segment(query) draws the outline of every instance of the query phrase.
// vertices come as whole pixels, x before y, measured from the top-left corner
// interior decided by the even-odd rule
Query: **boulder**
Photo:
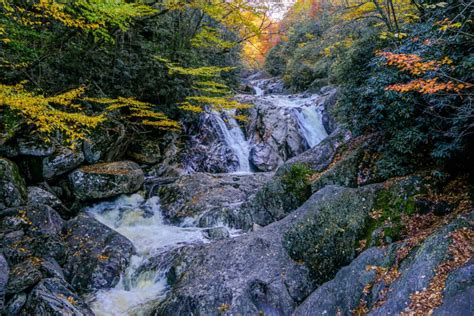
[[[36,261],[30,260],[26,260],[22,262],[11,267],[9,278],[6,290],[6,294],[15,294],[21,292],[30,288],[37,284],[42,278],[42,275],[37,266]]]
[[[281,220],[244,235],[199,246],[184,248],[176,255],[167,276],[171,283],[171,290],[163,302],[156,307],[156,315],[218,315],[223,312],[232,315],[290,315],[298,305],[318,286],[311,275],[310,264],[306,265],[292,259],[287,236],[295,231],[309,218],[314,218],[330,209],[337,213],[340,209],[347,208],[347,212],[352,209],[354,217],[370,210],[371,198],[376,188],[354,189],[330,186],[316,193],[295,212]],[[324,248],[337,266],[321,265],[322,269],[321,274],[325,273],[329,275],[348,261],[348,254],[353,253],[353,245],[346,245],[346,251],[333,251]],[[351,241],[354,232],[334,229],[332,235],[342,239],[344,235]],[[319,245],[330,248],[334,245],[328,241]],[[325,227],[332,229],[331,223],[325,223]],[[313,234],[308,230],[304,230],[308,235]],[[367,201],[361,201],[365,197]]]
[[[103,163],[81,167],[70,174],[68,179],[72,191],[75,197],[80,201],[101,199],[116,196],[121,194],[132,193],[140,189],[144,181],[144,173],[136,163],[129,161],[119,161],[121,162]]]
[[[455,271],[447,278],[445,288],[443,292],[443,301],[441,306],[434,311],[433,315],[439,316],[462,315],[470,315],[474,314],[474,304],[472,300],[474,293],[474,261],[472,258],[466,265]]]
[[[56,278],[45,278],[36,286],[35,286],[29,295],[25,306],[23,312],[30,315],[60,315],[91,316],[94,314],[81,297],[74,293],[72,287],[63,280]]]
[[[230,234],[226,227],[215,227],[213,228],[209,228],[205,230],[204,231],[204,236],[209,239],[212,240],[218,240],[225,239],[230,237]]]
[[[2,313],[4,309],[5,297],[6,290],[8,282],[9,274],[9,267],[7,262],[2,254],[0,252],[0,313]]]
[[[240,175],[236,174],[217,174],[196,173],[182,176],[170,183],[164,184],[160,184],[155,187],[157,189],[156,193],[160,198],[162,212],[165,218],[173,222],[179,222],[188,217],[198,218],[198,222],[200,226],[205,227],[213,226],[219,222],[228,222],[229,215],[258,190],[263,184],[269,180],[272,174],[267,173],[245,174]]]
[[[324,99],[321,103],[324,109],[322,119],[323,125],[327,132],[329,134],[333,133],[339,126],[336,120],[332,114],[332,112],[336,103],[338,95],[338,91],[336,87],[329,86],[321,88],[320,93]]]
[[[371,248],[365,251],[347,266],[342,268],[336,275],[334,279],[325,283],[319,287],[297,308],[293,314],[295,316],[330,315],[351,315],[360,303],[361,299],[365,299],[364,289],[367,285],[375,282],[377,277],[377,273],[375,269],[367,269],[368,266],[375,266],[383,268],[388,268],[393,262],[394,247],[384,249],[382,248]]]
[[[21,311],[27,300],[27,295],[25,292],[21,292],[14,295],[12,297],[8,302],[5,307],[5,315],[10,315],[14,316],[21,315]]]
[[[29,258],[53,258],[60,262],[64,261],[64,248],[63,243],[60,238],[61,229],[64,222],[57,212],[45,205],[36,204],[27,206],[7,209],[0,213],[0,234],[4,234],[0,241],[0,248],[3,249],[3,254],[11,266],[20,263]]]
[[[313,206],[313,211],[299,219],[296,225],[286,231],[284,238],[284,246],[289,254],[295,261],[304,262],[309,268],[314,278],[320,283],[329,280],[341,267],[350,263],[356,254],[357,241],[364,235],[370,219],[369,212],[373,209],[378,193],[382,187],[378,185],[371,185],[357,189],[353,189],[328,186],[323,189],[326,193],[323,198],[312,196],[305,204],[318,204]]]
[[[67,247],[68,255],[65,263],[63,267],[67,281],[80,293],[92,292],[101,289],[114,287],[119,281],[121,275],[129,264],[131,256],[134,252],[134,246],[128,239],[99,222],[88,214],[82,213],[73,219],[65,223],[63,230],[63,239]]]
[[[141,137],[134,140],[130,145],[127,152],[127,156],[134,161],[141,164],[147,164],[149,165],[158,163],[162,157],[161,155],[160,142],[158,139],[150,139],[143,137]]]
[[[55,149],[54,144],[50,141],[46,141],[38,137],[32,136],[27,137],[19,138],[16,141],[16,145],[19,155],[32,156],[41,157],[45,157],[50,155],[54,153]]]
[[[25,156],[22,160],[23,173],[26,175],[29,180],[34,181],[50,180],[58,176],[65,174],[79,166],[84,160],[84,156],[82,151],[61,146],[57,146],[52,154],[46,157],[41,157]]]
[[[64,216],[68,217],[72,215],[70,210],[62,204],[61,200],[55,195],[39,187],[35,186],[31,186],[27,188],[28,194],[28,204],[34,204],[32,205],[39,204],[46,205],[52,208],[60,214]]]
[[[322,315],[349,315],[357,311],[362,311],[368,315],[398,315],[402,312],[413,312],[408,309],[412,294],[425,290],[428,286],[435,274],[436,269],[441,263],[449,258],[450,232],[468,226],[471,219],[467,216],[456,219],[446,226],[441,226],[416,247],[410,247],[404,242],[395,243],[385,247],[367,249],[348,265],[340,270],[333,279],[325,283],[315,290],[296,310],[293,315],[297,316]],[[439,308],[435,309],[433,315],[471,315],[473,310],[472,301],[468,299],[473,292],[473,268],[472,260],[467,265],[449,274],[442,296],[444,301]],[[386,272],[393,277],[384,276]],[[407,253],[401,258],[400,253]]]
[[[14,163],[9,160],[4,158],[0,158],[0,209],[8,207],[13,207],[25,204],[27,199],[27,192],[25,184],[24,179],[20,176],[18,168]]]

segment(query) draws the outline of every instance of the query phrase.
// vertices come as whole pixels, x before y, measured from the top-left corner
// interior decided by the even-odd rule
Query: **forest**
[[[473,297],[474,215],[474,103],[473,0],[0,0],[0,315],[460,315],[474,315]]]

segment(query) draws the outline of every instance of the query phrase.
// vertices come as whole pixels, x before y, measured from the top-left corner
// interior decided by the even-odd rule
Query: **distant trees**
[[[270,51],[265,65],[269,71],[283,76],[287,85],[294,90],[317,89],[324,85],[333,84],[340,86],[341,96],[335,112],[342,122],[356,134],[378,133],[383,140],[379,149],[379,169],[390,174],[421,164],[445,162],[454,157],[469,157],[466,153],[473,148],[474,110],[472,99],[473,79],[472,38],[473,34],[472,11],[474,5],[472,1],[406,0],[377,0],[351,1],[299,0],[299,14],[290,11],[287,21],[282,21],[287,30],[288,37]]]
[[[95,0],[61,1],[49,0],[22,1],[0,0],[0,82],[2,89],[0,96],[0,127],[3,137],[13,134],[11,127],[20,124],[31,126],[38,133],[47,134],[60,131],[71,141],[83,137],[88,129],[92,128],[112,114],[121,119],[161,128],[180,128],[177,122],[183,110],[203,109],[224,100],[228,101],[217,109],[239,105],[230,101],[231,89],[236,82],[235,73],[240,64],[239,57],[242,43],[254,36],[258,36],[265,25],[265,8],[252,6],[250,1],[191,0],[187,1],[168,0],[155,2]],[[66,95],[70,97],[66,103],[56,102]],[[195,73],[203,70],[208,73]]]

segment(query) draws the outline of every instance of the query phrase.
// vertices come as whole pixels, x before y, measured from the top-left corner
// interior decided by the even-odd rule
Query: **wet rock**
[[[27,294],[23,292],[13,295],[13,296],[9,301],[5,307],[5,315],[14,316],[21,315],[21,311],[27,300]]]
[[[32,287],[36,284],[42,279],[42,275],[37,266],[36,262],[30,260],[26,260],[22,262],[11,267],[9,278],[6,290],[6,294],[13,294],[21,292]]]
[[[216,174],[196,173],[179,177],[176,181],[169,183],[156,186],[157,194],[160,198],[161,208],[165,218],[174,222],[179,222],[187,217],[199,218],[198,222],[200,226],[205,227],[213,226],[219,222],[228,222],[228,214],[232,212],[260,188],[264,183],[270,179],[271,175],[263,173],[255,174],[238,175],[228,174]]]
[[[84,156],[82,151],[61,146],[56,146],[54,153],[46,157],[25,157],[22,161],[23,172],[29,180],[37,182],[35,181],[49,180],[68,172],[79,166],[84,160]]]
[[[94,130],[94,132],[83,143],[83,151],[86,162],[92,164],[100,162],[108,162],[113,161],[122,156],[128,146],[128,142],[126,139],[126,130],[123,124],[116,122],[107,121],[106,123],[102,124]]]
[[[128,239],[99,222],[87,214],[81,214],[64,224],[63,231],[63,237],[69,254],[63,267],[66,278],[73,287],[80,293],[91,292],[100,289],[113,287],[118,283],[121,274],[129,264],[130,258],[134,251],[133,245]]]
[[[94,314],[83,300],[78,295],[74,293],[70,285],[63,280],[56,278],[48,278],[41,281],[30,293],[26,304],[24,308],[24,312],[33,315],[74,315],[78,316],[87,315],[94,315]]]
[[[283,159],[282,159],[277,151],[273,147],[268,144],[263,143],[259,144],[253,146],[250,152],[250,161],[255,168],[259,171],[263,171],[266,172],[275,170],[277,167],[283,163]]]
[[[213,227],[215,228],[210,228],[205,230],[204,233],[205,237],[211,240],[218,240],[225,239],[230,237],[230,234],[228,230],[224,227]]]
[[[0,252],[0,313],[3,312],[5,300],[6,287],[7,287],[9,275],[9,267],[7,262],[2,254]]]
[[[324,108],[322,119],[323,125],[327,132],[329,134],[333,133],[339,126],[332,114],[332,111],[337,100],[338,94],[338,90],[334,87],[329,86],[321,88],[320,93],[325,100],[321,102]]]
[[[120,161],[122,162],[103,163],[82,167],[76,170],[69,175],[69,183],[74,195],[77,199],[82,201],[100,199],[111,197],[123,194],[136,192],[142,185],[144,181],[144,173],[136,163],[129,161]]]
[[[294,310],[317,286],[308,267],[292,259],[285,244],[285,235],[294,231],[307,219],[315,217],[326,209],[331,209],[336,213],[348,202],[347,195],[351,197],[367,196],[367,204],[371,204],[369,200],[373,189],[351,189],[339,187],[327,187],[312,196],[310,200],[284,219],[245,235],[200,246],[187,248],[174,260],[168,276],[169,280],[173,280],[171,291],[164,301],[156,309],[156,314],[163,315],[189,314],[200,315],[218,315],[221,310],[234,315],[256,315],[263,313],[270,315],[290,315]],[[341,264],[347,260],[347,254],[342,252],[331,253],[334,263]],[[324,266],[328,274],[336,268]],[[352,202],[353,207],[366,205]],[[348,240],[352,233],[347,232]],[[338,231],[341,236],[346,232]],[[330,223],[325,223],[326,227],[330,227]],[[328,247],[333,246],[327,242]],[[359,213],[358,209],[353,213]]]
[[[229,127],[220,114],[214,113],[204,113],[200,118],[194,129],[189,131],[190,139],[181,155],[186,169],[198,172],[220,173],[236,171],[239,167],[239,160],[226,139],[226,131]]]
[[[13,207],[21,205],[26,203],[27,193],[25,183],[22,177],[20,176],[18,168],[14,163],[9,160],[4,158],[0,158],[0,209],[8,207]]]

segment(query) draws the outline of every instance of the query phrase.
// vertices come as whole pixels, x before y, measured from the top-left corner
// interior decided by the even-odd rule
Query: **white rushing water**
[[[250,151],[250,147],[249,143],[246,139],[244,134],[241,128],[233,116],[235,114],[229,111],[228,113],[219,114],[217,113],[214,114],[218,125],[222,133],[223,138],[226,145],[230,147],[237,157],[239,163],[239,167],[238,172],[246,173],[251,171],[250,166],[249,157]],[[222,115],[225,115],[226,124]]]
[[[137,254],[132,257],[130,265],[115,288],[100,291],[95,294],[91,307],[97,316],[106,315],[141,315],[146,312],[145,304],[150,301],[155,300],[164,294],[167,289],[165,271],[146,271],[137,275],[137,269],[149,258],[162,252],[166,249],[171,249],[187,243],[205,242],[201,229],[194,227],[181,227],[164,224],[160,209],[159,199],[155,197],[145,200],[139,193],[129,196],[122,196],[114,201],[100,203],[87,209],[96,219],[128,238],[136,246]]]
[[[298,124],[301,136],[305,139],[309,147],[311,148],[315,146],[328,136],[328,135],[323,125],[322,118],[322,108],[317,105],[320,97],[319,95],[269,95],[261,97],[261,100],[267,101],[261,104],[269,104],[286,109],[289,109],[294,116]]]

